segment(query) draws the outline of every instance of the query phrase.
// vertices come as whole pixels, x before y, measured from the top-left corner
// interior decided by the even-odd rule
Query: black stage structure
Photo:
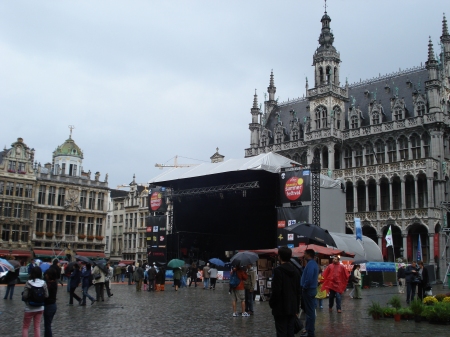
[[[277,217],[276,202],[278,198],[278,174],[262,171],[239,171],[223,173],[216,175],[174,181],[170,185],[172,192],[173,213],[172,234],[168,235],[168,259],[183,253],[194,259],[201,259],[205,261],[213,257],[225,258],[225,251],[233,251],[239,249],[254,249],[274,247],[276,243],[276,225]]]
[[[164,173],[154,179],[149,183],[166,187],[167,195],[173,206],[169,219],[167,241],[167,260],[174,258],[187,258],[206,261],[211,258],[216,257],[227,259],[226,252],[232,252],[239,249],[257,249],[272,248],[277,246],[277,207],[280,207],[280,169],[276,172],[260,169],[250,169],[226,171],[215,174],[204,174],[186,178],[182,177],[165,181]],[[284,157],[271,153],[270,156],[283,159],[286,165],[299,165]],[[176,170],[187,170],[183,167]],[[222,165],[219,163],[207,165]]]

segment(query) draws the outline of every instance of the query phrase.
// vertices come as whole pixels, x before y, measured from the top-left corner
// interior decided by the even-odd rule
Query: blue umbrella
[[[209,260],[209,262],[215,265],[220,266],[225,266],[225,263],[221,260],[217,258],[213,258]]]
[[[14,271],[14,266],[10,264],[7,260],[0,258],[0,272]]]
[[[44,262],[42,263],[41,263],[39,267],[40,267],[43,273],[44,273],[48,270],[51,265],[49,262]]]

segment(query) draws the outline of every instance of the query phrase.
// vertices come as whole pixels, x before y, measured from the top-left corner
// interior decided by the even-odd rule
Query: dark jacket
[[[426,287],[429,282],[429,277],[428,270],[424,267],[422,270],[422,279],[421,283],[423,287]]]
[[[274,274],[272,282],[272,294],[269,301],[269,304],[272,310],[272,315],[277,316],[288,316],[295,315],[299,312],[300,302],[300,275],[298,271],[291,263],[287,262],[274,269]]]
[[[53,264],[47,269],[53,269],[55,271],[57,279],[59,279],[61,276],[61,268],[54,264]]]
[[[81,272],[82,282],[82,287],[88,287],[91,285],[92,277],[92,272],[90,268],[89,269],[83,270],[82,274]]]
[[[410,265],[406,267],[405,272],[406,278],[405,276],[405,281],[411,283],[413,282],[416,277],[417,274],[419,269],[417,265],[416,264],[416,268],[415,268],[411,265]],[[413,270],[416,270],[416,273],[413,272]]]
[[[197,279],[198,267],[190,267],[189,273],[190,277],[194,279],[195,280]]]
[[[147,271],[148,277],[149,280],[154,280],[156,277],[157,272],[155,268],[153,266]]]
[[[405,273],[405,269],[404,267],[400,267],[398,270],[397,275],[397,279],[404,278],[405,278],[406,274]]]
[[[71,275],[70,282],[70,288],[77,288],[81,280],[81,273],[79,269],[74,269]]]
[[[140,280],[143,280],[144,278],[144,271],[141,267],[137,267],[135,272],[134,273],[134,281],[136,281],[136,282]]]
[[[56,281],[52,281],[50,282],[46,282],[49,296],[45,299],[45,305],[48,305],[56,303],[57,289],[58,288],[57,283]]]
[[[165,284],[165,270],[162,268],[161,267],[156,276],[155,282],[156,280],[156,284]]]

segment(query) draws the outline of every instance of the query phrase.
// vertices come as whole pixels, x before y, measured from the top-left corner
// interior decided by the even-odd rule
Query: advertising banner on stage
[[[157,186],[157,187],[151,188],[150,187],[148,196],[149,204],[149,211],[154,212],[165,212],[167,209],[167,205],[165,200],[166,196],[166,188]]]
[[[301,206],[299,207],[281,207],[277,208],[277,246],[283,246],[285,245],[290,248],[293,248],[298,245],[295,235],[284,230],[284,228],[291,226],[298,223],[305,223],[309,222],[309,206]]]
[[[280,193],[281,203],[303,202],[307,201],[311,201],[310,170],[305,170],[297,168],[293,168],[291,169],[287,169],[283,172],[280,173]]]
[[[146,233],[147,255],[147,262],[150,263],[156,262],[163,263],[167,262],[166,230],[167,216],[151,216],[146,218]]]

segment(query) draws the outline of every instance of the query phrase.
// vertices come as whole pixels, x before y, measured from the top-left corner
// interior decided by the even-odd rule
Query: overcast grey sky
[[[317,46],[324,8],[321,0],[169,1],[110,1],[0,1],[0,105],[2,120],[1,142],[8,147],[19,137],[23,137],[26,144],[36,150],[36,160],[43,164],[51,161],[52,151],[69,137],[68,125],[74,125],[73,138],[84,152],[83,170],[101,171],[101,181],[108,172],[110,188],[131,181],[134,172],[138,182],[144,182],[161,173],[153,164],[166,162],[175,155],[207,161],[218,146],[225,159],[244,157],[244,149],[249,147],[250,137],[248,126],[255,88],[262,103],[272,68],[279,101],[304,95],[306,77],[313,79],[312,56]],[[450,14],[450,2],[446,0],[328,0],[328,8],[336,47],[341,54],[341,83],[348,77],[350,83],[418,65],[426,61],[429,34],[438,53],[443,12]],[[180,163],[200,163],[195,160],[180,158]]]

